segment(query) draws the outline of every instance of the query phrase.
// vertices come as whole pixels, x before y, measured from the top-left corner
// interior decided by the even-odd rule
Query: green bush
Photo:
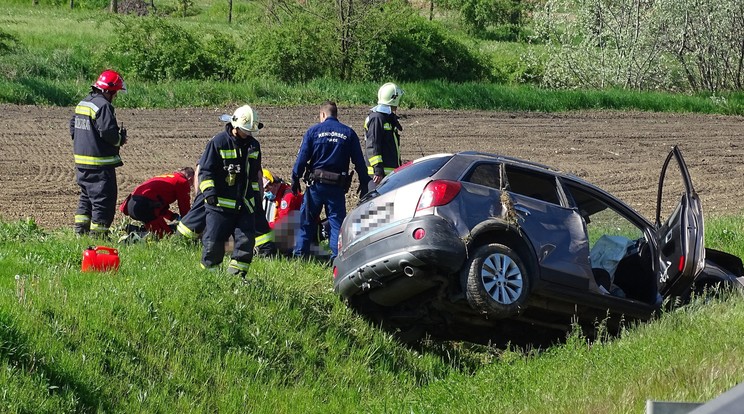
[[[236,79],[241,80],[247,80],[255,78],[273,78],[288,82],[303,82],[316,78],[338,74],[332,72],[337,65],[331,37],[321,35],[327,32],[327,25],[318,19],[307,14],[296,14],[288,17],[280,23],[268,24],[245,41],[245,55],[236,71]]]
[[[231,67],[233,60],[237,53],[237,46],[228,37],[218,34],[198,37],[180,26],[156,17],[122,18],[113,19],[116,35],[107,52],[116,67],[131,76],[143,80],[157,81],[178,79],[185,80],[231,80],[233,75]]]
[[[388,32],[381,31],[375,42],[368,42],[357,65],[355,72],[358,80],[369,80],[398,79],[404,81],[442,79],[459,82],[487,79],[487,70],[483,58],[464,44],[446,33],[440,26],[415,15],[411,15],[404,21],[398,22],[394,29]]]
[[[473,35],[494,40],[504,40],[513,41],[519,39],[522,33],[524,20],[530,6],[527,2],[518,0],[444,0],[441,5],[448,9],[458,10],[462,21],[469,32]]]

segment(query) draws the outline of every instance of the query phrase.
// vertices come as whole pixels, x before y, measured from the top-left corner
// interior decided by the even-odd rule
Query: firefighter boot
[[[77,236],[82,236],[86,235],[90,232],[91,220],[90,216],[81,214],[77,214],[75,217],[74,231]]]

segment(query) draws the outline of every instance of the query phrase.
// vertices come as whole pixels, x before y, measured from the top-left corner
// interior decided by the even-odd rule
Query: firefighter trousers
[[[177,232],[188,239],[196,240],[204,230],[206,225],[206,205],[202,192],[198,192],[195,198],[191,208],[187,214],[182,217],[176,228]]]
[[[75,233],[84,234],[90,231],[102,235],[107,234],[115,216],[117,199],[117,182],[115,168],[97,169],[91,169],[77,168],[76,173],[77,182],[80,188],[80,194],[78,206],[75,215]]]
[[[254,214],[243,208],[237,211],[226,211],[206,205],[206,226],[202,236],[203,251],[202,256],[202,267],[206,269],[217,267],[222,263],[225,253],[225,243],[232,234],[234,241],[234,247],[228,269],[228,273],[245,275],[252,261],[255,241],[255,233]]]

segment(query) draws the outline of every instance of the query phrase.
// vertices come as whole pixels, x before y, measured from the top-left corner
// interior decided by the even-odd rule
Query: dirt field
[[[645,113],[585,112],[555,114],[401,109],[403,159],[413,159],[425,154],[471,150],[500,153],[546,164],[575,174],[615,194],[649,218],[654,214],[658,177],[664,158],[672,145],[680,145],[707,216],[742,214],[741,201],[744,197],[744,117]],[[13,221],[32,216],[40,226],[49,229],[71,226],[78,196],[68,124],[73,108],[0,105],[0,218]],[[117,117],[129,130],[129,142],[121,150],[124,166],[118,169],[120,201],[139,183],[152,176],[195,164],[209,138],[223,127],[217,116],[234,108],[146,110],[117,109]],[[288,178],[303,133],[317,118],[317,107],[256,107],[266,127],[258,138],[262,143],[265,166],[281,177]],[[360,134],[368,107],[342,107],[339,120],[351,124]]]

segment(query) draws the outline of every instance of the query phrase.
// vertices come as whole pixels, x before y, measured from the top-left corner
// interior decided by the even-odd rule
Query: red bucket
[[[82,269],[83,272],[96,271],[114,271],[118,270],[120,264],[120,260],[117,249],[104,246],[90,246],[83,252]]]

